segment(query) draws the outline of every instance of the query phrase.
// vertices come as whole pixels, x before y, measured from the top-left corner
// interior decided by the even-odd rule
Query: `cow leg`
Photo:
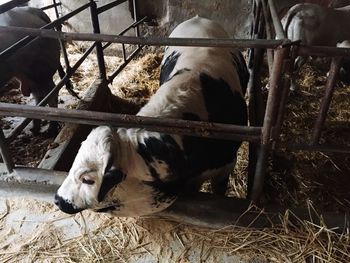
[[[50,121],[48,131],[48,135],[52,137],[57,135],[59,130],[59,125],[57,121]],[[48,105],[51,107],[57,108],[58,106],[58,90],[51,98],[48,102]],[[50,84],[51,87],[53,87],[49,90],[52,90],[55,86],[54,82],[51,79]]]
[[[214,194],[223,195],[226,193],[230,175],[233,171],[236,161],[236,158],[233,163],[229,164],[218,170],[217,174],[213,177],[211,179],[211,185],[212,191]]]
[[[295,91],[297,90],[296,77],[298,74],[298,72],[303,65],[305,64],[306,60],[306,58],[299,56],[298,56],[295,61],[293,71],[291,74],[290,83],[290,89],[291,91]]]

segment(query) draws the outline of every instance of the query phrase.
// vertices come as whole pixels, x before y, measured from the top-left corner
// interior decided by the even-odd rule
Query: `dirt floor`
[[[322,226],[304,224],[297,228],[289,224],[285,218],[281,219],[281,225],[272,229],[256,230],[233,228],[216,231],[189,227],[159,219],[123,218],[112,218],[104,214],[96,214],[86,211],[75,216],[67,216],[56,209],[49,198],[43,201],[21,197],[0,199],[0,262],[182,262],[350,262],[350,245],[348,235],[340,235]],[[310,199],[315,208],[342,211],[348,210],[350,197],[349,189],[350,155],[300,152],[291,153],[281,149],[276,152],[275,160],[270,162],[268,179],[265,189],[265,197],[266,201],[289,206],[306,206]],[[317,64],[306,65],[300,77],[300,90],[290,96],[281,142],[282,146],[292,140],[302,141],[309,136],[323,90],[326,69]],[[162,52],[145,52],[121,73],[110,87],[113,94],[128,100],[134,105],[141,107],[158,88],[159,68]],[[350,87],[342,84],[337,89],[322,141],[350,146],[350,126],[343,123],[350,120],[349,97]],[[17,164],[36,166],[53,139],[46,136],[44,126],[41,135],[34,138],[28,129],[12,143],[10,148]],[[228,195],[242,197],[246,195],[247,146],[245,142],[238,153],[238,161],[231,179]],[[97,63],[91,55],[89,59],[72,79],[76,91],[82,96],[97,75]],[[77,101],[63,88],[60,93],[60,107],[73,108]],[[28,103],[21,98],[20,90],[12,90],[0,98],[3,102]],[[120,58],[106,57],[107,68],[110,73],[121,62]],[[72,61],[77,60],[83,52],[80,47],[70,46],[69,51]],[[2,120],[3,127],[9,129],[19,120],[6,118]]]

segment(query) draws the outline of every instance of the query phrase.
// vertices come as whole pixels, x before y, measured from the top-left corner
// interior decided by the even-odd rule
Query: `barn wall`
[[[220,23],[232,37],[239,38],[247,38],[250,24],[252,20],[251,9],[253,0],[185,0],[181,1],[177,0],[137,0],[138,8],[140,16],[146,15],[155,19],[158,25],[157,27],[150,27],[149,31],[154,34],[161,35],[168,35],[177,24],[198,14],[198,15],[212,19]],[[133,22],[133,20],[129,11],[129,4],[127,2],[119,6],[100,15],[101,30],[103,33],[116,34]],[[339,6],[346,4],[350,4],[350,0],[275,0],[276,7],[281,14],[287,11],[289,7],[297,3],[306,2],[317,3],[326,6],[328,5]],[[92,32],[89,10],[79,13],[76,17],[69,20],[66,29],[70,31],[85,32]],[[88,0],[61,0],[62,4],[61,13],[65,14],[88,2]],[[30,4],[36,6],[52,4],[52,0],[31,0]],[[100,6],[113,1],[111,0],[99,0],[96,4]],[[50,12],[51,18],[55,18],[54,13]]]

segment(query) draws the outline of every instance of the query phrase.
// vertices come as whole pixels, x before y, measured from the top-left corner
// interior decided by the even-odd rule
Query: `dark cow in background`
[[[313,4],[297,4],[291,8],[283,19],[282,22],[287,34],[287,37],[293,41],[301,40],[302,44],[318,46],[331,46],[335,47],[338,43],[344,40],[350,39],[350,31],[347,25],[350,25],[350,6],[346,6],[341,8],[328,8]],[[305,57],[297,57],[295,64],[295,72],[305,63],[306,59]],[[295,90],[295,81],[292,77],[291,84],[291,90]]]
[[[92,209],[98,212],[109,212],[118,216],[136,216],[154,213],[166,208],[174,202],[178,194],[188,189],[198,188],[204,180],[211,179],[212,188],[215,193],[224,194],[226,189],[229,176],[235,165],[237,151],[241,143],[228,140],[219,140],[153,132],[138,128],[120,128],[115,130],[104,125],[93,130],[81,146],[67,177],[59,189],[55,197],[55,202],[61,210],[67,213],[76,213],[85,209]],[[249,76],[245,62],[240,52],[236,49],[199,47],[167,47],[161,67],[160,87],[147,104],[138,112],[137,116],[144,116],[225,123],[239,125],[247,125],[247,111],[244,94]],[[210,20],[197,16],[177,26],[169,37],[212,38],[228,38],[227,34],[221,26]]]
[[[0,61],[0,87],[2,87],[15,76],[21,83],[21,90],[24,96],[28,96],[32,94],[37,105],[52,89],[55,85],[53,81],[53,76],[58,69],[60,70],[60,75],[64,74],[63,70],[60,64],[60,46],[57,40],[45,38],[39,38],[22,48],[17,50],[16,53],[4,61]],[[34,28],[39,28],[51,22],[48,16],[40,9],[28,7],[17,7],[0,15],[0,26],[12,26]],[[5,33],[0,33],[0,52],[2,52],[25,36],[25,34],[7,32]],[[50,122],[48,133],[56,135],[58,126],[57,122]],[[57,107],[58,101],[58,93],[48,101],[49,106],[53,107]],[[40,120],[34,120],[32,132],[35,134],[40,131]]]

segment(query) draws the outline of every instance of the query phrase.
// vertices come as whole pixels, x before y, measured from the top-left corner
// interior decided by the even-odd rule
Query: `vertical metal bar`
[[[137,4],[137,1],[135,0],[133,0],[133,8],[134,22],[137,22],[138,20]],[[137,37],[140,35],[139,28],[138,24],[135,28],[135,32]]]
[[[330,68],[329,75],[327,79],[325,91],[325,94],[322,100],[319,113],[316,120],[313,130],[311,144],[314,145],[319,143],[319,140],[321,135],[321,131],[323,127],[329,107],[330,107],[331,100],[333,96],[334,91],[336,82],[337,80],[342,59],[341,57],[333,57],[332,60]]]
[[[101,42],[97,42],[96,45],[96,52],[99,70],[100,72],[100,77],[102,80],[106,80],[106,69],[104,60],[104,56],[103,51],[102,44]],[[97,6],[95,1],[94,0],[90,0],[91,7],[90,5],[91,16],[93,29],[93,33],[95,33],[99,34],[100,32],[100,28],[99,23]]]
[[[285,112],[286,106],[290,91],[290,87],[291,79],[294,73],[294,68],[295,60],[298,54],[298,50],[299,46],[292,46],[290,50],[291,50],[290,54],[290,58],[285,60],[284,68],[286,69],[287,73],[288,74],[284,74],[281,88],[282,88],[281,96],[275,127],[273,133],[274,143],[278,143],[279,139],[279,137],[282,127],[284,114]]]
[[[267,7],[265,1],[262,1],[262,7],[265,23],[265,27],[266,35],[267,39],[272,39],[271,21],[271,17]],[[273,56],[273,50],[271,49],[267,49],[267,58],[269,73],[270,76],[272,72]]]
[[[0,127],[0,148],[2,159],[5,165],[8,172],[8,173],[12,173],[13,172],[14,164],[12,158],[10,154],[7,146],[5,137],[2,129]]]
[[[282,26],[281,21],[278,16],[275,5],[273,0],[268,0],[268,5],[270,9],[271,16],[274,26],[276,35],[276,39],[286,39],[286,35],[284,31]]]
[[[122,44],[122,49],[123,59],[125,63],[127,59],[126,55],[125,44]]]
[[[261,90],[260,74],[262,61],[264,56],[264,50],[260,48],[255,48],[253,51],[254,56],[253,56],[250,69],[250,78],[248,84],[249,109],[249,122],[250,126],[262,126],[262,124],[265,108],[264,108]],[[250,198],[254,180],[254,176],[256,167],[258,144],[251,142],[249,144],[249,155],[248,172],[247,193],[247,197]],[[256,7],[257,14],[255,15],[255,19],[254,23],[256,28],[253,28],[254,32],[254,38],[261,38],[264,34],[264,27],[259,25],[264,23],[263,18],[261,14],[261,2],[260,0],[257,9]]]
[[[284,61],[289,52],[289,48],[288,47],[284,48],[279,48],[276,52],[272,71],[272,75],[270,77],[270,87],[266,105],[266,110],[262,130],[262,136],[261,145],[259,151],[253,186],[252,191],[251,200],[257,201],[262,191],[264,183],[266,169],[267,167],[267,161],[271,148],[272,138],[271,136],[272,132],[272,128],[275,122],[278,105],[280,89],[280,82],[283,71],[283,67]]]
[[[56,16],[56,20],[57,19],[59,18],[59,14],[57,5],[56,0],[53,0],[54,7]]]

